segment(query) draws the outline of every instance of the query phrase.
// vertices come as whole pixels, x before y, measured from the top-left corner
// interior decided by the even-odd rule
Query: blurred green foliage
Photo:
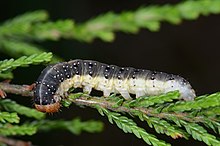
[[[153,6],[143,6],[134,11],[125,11],[118,14],[110,12],[98,16],[80,24],[71,19],[52,21],[50,20],[47,12],[43,10],[28,12],[5,22],[0,25],[0,51],[17,59],[11,59],[0,61],[0,79],[13,79],[13,70],[19,67],[27,67],[34,64],[62,61],[61,57],[47,53],[47,49],[39,45],[43,41],[59,41],[61,38],[66,39],[74,39],[85,43],[90,42],[97,38],[107,42],[112,42],[115,37],[115,32],[120,31],[126,33],[136,34],[141,29],[147,29],[151,31],[158,31],[162,22],[167,22],[173,24],[179,24],[184,20],[195,20],[201,15],[207,16],[207,15],[220,13],[220,1],[216,0],[201,0],[196,1],[188,0],[175,5]],[[122,108],[127,110],[129,114],[133,117],[137,116],[140,120],[145,122],[158,133],[167,135],[173,138],[178,138],[182,137],[187,139],[191,136],[196,140],[202,141],[206,144],[215,146],[220,144],[220,140],[206,130],[211,128],[216,135],[220,135],[220,106],[219,93],[198,97],[193,101],[177,101],[179,94],[177,91],[161,95],[148,97],[143,97],[133,100],[125,101],[120,97],[113,95],[109,98],[95,97],[86,96],[86,100],[91,101],[96,104],[87,105],[97,109],[102,115],[106,115],[110,123],[114,123],[126,133],[132,133],[137,137],[143,139],[147,144],[156,146],[161,145],[171,145],[161,140],[157,139],[157,137],[147,132],[126,115]],[[94,133],[102,131],[103,125],[101,122],[92,120],[82,122],[79,118],[68,121],[62,120],[53,120],[55,121],[46,120],[46,115],[28,107],[19,104],[12,100],[6,99],[0,99],[0,136],[5,136],[32,135],[39,131],[49,131],[55,129],[63,129],[77,135],[84,131]],[[83,93],[71,94],[68,99],[62,101],[65,108],[77,99],[82,97]],[[21,114],[30,120],[24,122],[20,120],[22,118]],[[111,105],[106,107],[99,103],[107,103]],[[146,114],[146,110],[151,112]]]

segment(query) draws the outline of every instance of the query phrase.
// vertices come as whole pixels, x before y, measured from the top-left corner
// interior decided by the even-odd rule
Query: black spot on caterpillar
[[[57,112],[60,107],[60,103],[61,99],[65,97],[69,89],[73,87],[76,88],[83,88],[83,91],[89,94],[93,88],[97,90],[103,91],[103,95],[107,97],[112,93],[118,93],[122,95],[125,99],[131,99],[130,94],[135,94],[137,98],[141,96],[148,95],[156,95],[168,92],[170,91],[179,90],[180,94],[180,98],[186,100],[193,100],[195,96],[195,93],[188,81],[181,77],[177,75],[169,74],[166,73],[128,67],[120,67],[113,65],[109,65],[95,61],[87,60],[71,60],[73,61],[59,63],[52,65],[50,65],[44,69],[39,77],[36,82],[36,86],[34,92],[34,101],[36,109],[43,112]]]

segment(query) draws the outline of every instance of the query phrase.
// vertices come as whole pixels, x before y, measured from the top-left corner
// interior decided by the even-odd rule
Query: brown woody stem
[[[0,143],[3,143],[10,146],[32,146],[31,142],[23,141],[10,138],[2,136],[0,136]]]
[[[179,119],[191,122],[202,122],[204,121],[203,117],[198,116],[196,117],[190,118],[190,116],[186,113],[177,113],[173,112],[159,113],[155,113],[152,108],[134,107],[128,107],[123,104],[119,106],[115,107],[116,102],[109,101],[99,97],[90,97],[89,94],[86,98],[86,96],[81,96],[77,98],[73,99],[70,101],[78,105],[82,105],[86,106],[93,107],[99,106],[110,110],[118,112],[133,113],[134,115],[139,112],[144,114],[148,116],[152,116],[155,117],[169,119],[167,118],[172,117],[174,116]],[[29,87],[31,86],[25,85],[16,85],[2,82],[1,84],[0,82],[0,89],[7,93],[15,94],[24,96],[28,96],[33,97],[33,92]]]
[[[2,82],[1,84],[0,82],[0,90],[1,88],[4,92],[18,95],[27,96],[33,97],[33,92],[30,90],[29,85],[16,85]]]

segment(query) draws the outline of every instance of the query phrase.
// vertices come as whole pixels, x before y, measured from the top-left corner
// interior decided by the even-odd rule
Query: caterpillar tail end
[[[35,107],[38,111],[48,113],[54,113],[59,111],[61,104],[58,102],[55,103],[46,105],[43,105],[35,104]]]

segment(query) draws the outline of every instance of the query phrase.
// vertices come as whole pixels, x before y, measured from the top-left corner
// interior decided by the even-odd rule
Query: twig
[[[190,117],[188,113],[178,113],[172,112],[160,113],[156,113],[152,110],[154,109],[138,107],[130,108],[132,107],[127,107],[124,105],[123,104],[117,107],[115,107],[115,104],[117,103],[107,100],[105,100],[105,98],[85,96],[81,96],[79,97],[74,99],[70,99],[71,101],[72,102],[78,105],[80,105],[92,107],[96,107],[97,105],[107,109],[109,109],[113,111],[120,112],[131,113],[136,114],[134,113],[140,112],[148,116],[150,116],[167,119],[173,116],[178,117],[178,119],[179,119],[191,122],[203,122],[204,120],[204,118],[200,116],[198,116],[191,118]],[[33,91],[30,90],[29,85],[16,85],[2,82],[1,84],[0,82],[0,89],[7,93],[16,94],[24,96],[28,96],[33,97]]]
[[[0,82],[0,90],[1,88],[4,92],[18,95],[33,97],[33,92],[30,90],[29,85],[16,85],[2,82],[1,84]]]
[[[1,136],[0,137],[0,142],[6,144],[10,146],[32,146],[31,142],[27,141],[29,142],[14,139]]]
[[[157,117],[162,119],[163,118],[169,118],[170,116],[174,116],[179,118],[180,119],[185,120],[191,122],[200,122],[204,121],[202,117],[199,117],[189,118],[189,115],[186,113],[173,113],[175,112],[169,113],[155,113],[154,114],[153,109],[148,108],[134,107],[135,108],[125,107],[122,103],[122,105],[118,107],[114,107],[115,105],[115,103],[110,101],[105,100],[104,98],[92,97],[93,98],[83,97],[83,96],[72,100],[71,101],[76,104],[81,105],[92,107],[98,106],[97,105],[107,109],[109,109],[113,111],[120,112],[131,113],[135,114],[136,112],[140,112],[148,116],[150,116]]]

